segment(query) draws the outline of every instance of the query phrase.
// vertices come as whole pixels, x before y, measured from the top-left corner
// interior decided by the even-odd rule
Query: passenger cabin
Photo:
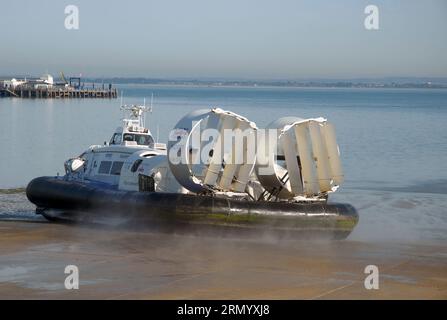
[[[116,146],[110,145],[112,146],[103,146],[91,149],[84,154],[83,157],[86,161],[86,168],[84,177],[88,180],[106,183],[112,186],[118,186],[122,170],[124,164],[131,155],[145,150],[150,151],[150,156],[155,156],[163,154],[146,146],[138,145],[134,147],[123,146],[123,145]]]

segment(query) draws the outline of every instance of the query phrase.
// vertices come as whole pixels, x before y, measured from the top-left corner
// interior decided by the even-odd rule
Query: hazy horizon
[[[285,0],[280,2],[247,0],[242,3],[234,0],[209,2],[204,0],[180,1],[141,1],[117,2],[80,0],[76,1],[43,0],[38,2],[29,0],[21,2],[4,2],[0,14],[0,27],[3,31],[2,35],[0,75],[39,75],[48,72],[56,76],[62,71],[69,75],[81,74],[85,77],[161,78],[274,80],[279,79],[338,79],[413,78],[447,78],[447,42],[445,37],[447,29],[447,2],[440,0],[420,1],[346,0],[338,2],[330,1],[301,1]],[[379,8],[379,30],[365,30],[365,7],[371,3]],[[64,25],[66,15],[63,11],[67,5],[76,5],[79,9],[79,30],[67,30]]]

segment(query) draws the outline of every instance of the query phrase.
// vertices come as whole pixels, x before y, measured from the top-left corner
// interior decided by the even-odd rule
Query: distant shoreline
[[[138,85],[178,86],[191,87],[196,87],[233,88],[237,87],[246,88],[335,88],[360,88],[399,89],[403,88],[412,89],[447,89],[447,79],[441,79],[438,81],[425,81],[421,80],[412,82],[406,81],[396,82],[398,81],[377,81],[369,80],[354,82],[356,81],[332,81],[328,80],[316,81],[303,81],[285,80],[271,81],[267,80],[263,81],[249,80],[185,80],[168,79],[131,78],[86,78],[84,82],[107,83],[112,83],[115,85],[123,85],[127,84]]]
[[[118,88],[124,85],[144,86],[165,87],[204,88],[254,88],[269,88],[300,89],[419,89],[423,90],[428,89],[432,89],[443,90],[447,89],[447,85],[445,86],[432,86],[428,87],[418,86],[355,86],[320,86],[289,86],[285,85],[281,86],[269,85],[217,85],[195,84],[161,83],[135,83],[129,82],[127,83],[112,83]],[[95,82],[95,84],[101,84],[101,82]]]
[[[276,80],[236,79],[221,79],[217,78],[205,79],[184,78],[184,79],[173,78],[169,79],[157,78],[131,77],[86,77],[80,79],[83,84],[94,84],[99,86],[108,84],[119,85],[142,85],[165,86],[197,87],[230,88],[330,88],[365,88],[388,89],[447,89],[447,77],[399,77],[377,78],[326,79],[324,78],[305,80],[307,79],[295,80],[284,79]],[[0,79],[9,80],[13,78],[19,79],[34,78],[29,76],[2,76]],[[58,79],[53,79],[58,83],[66,82],[66,79]]]

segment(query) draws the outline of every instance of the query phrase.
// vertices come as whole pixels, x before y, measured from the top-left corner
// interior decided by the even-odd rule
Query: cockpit
[[[125,105],[120,108],[126,113],[127,112],[131,114],[127,117],[124,115],[122,127],[118,127],[111,139],[109,145],[139,146],[147,146],[153,149],[155,144],[153,138],[148,128],[145,128],[144,113],[152,110],[145,106],[135,106],[137,105],[127,106]]]
[[[153,146],[154,145],[154,141],[153,137],[149,134],[127,133],[121,134],[123,133],[115,133],[112,138],[110,142],[110,145],[120,145],[124,143],[122,142],[136,142],[137,145]]]

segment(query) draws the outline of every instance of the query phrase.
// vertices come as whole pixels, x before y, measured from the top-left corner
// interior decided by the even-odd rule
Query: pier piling
[[[38,88],[26,87],[8,88],[0,86],[0,97],[8,97],[31,98],[61,98],[65,99],[78,98],[117,98],[117,89],[109,87],[109,89],[85,89],[63,88]]]

